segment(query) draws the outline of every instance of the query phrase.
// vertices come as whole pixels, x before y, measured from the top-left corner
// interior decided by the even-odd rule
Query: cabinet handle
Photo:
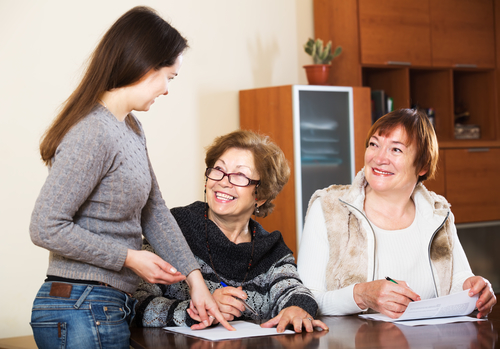
[[[457,68],[477,68],[477,64],[455,64],[454,66]]]
[[[471,152],[489,152],[490,149],[488,148],[468,148],[468,151]]]
[[[411,64],[411,62],[397,61],[388,61],[387,64],[390,65],[401,65],[410,66]]]

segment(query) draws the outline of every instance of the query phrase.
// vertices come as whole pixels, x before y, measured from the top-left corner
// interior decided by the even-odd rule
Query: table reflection
[[[270,348],[291,348],[295,349],[310,348],[468,348],[494,348],[498,340],[498,328],[500,328],[500,320],[491,321],[454,323],[438,325],[414,326],[414,327],[362,319],[356,316],[343,316],[341,317],[324,317],[320,318],[329,326],[330,331],[316,331],[312,333],[303,333],[288,335],[281,335],[214,342],[172,333],[157,328],[147,329],[132,329],[132,347],[137,348],[184,348],[197,349]]]

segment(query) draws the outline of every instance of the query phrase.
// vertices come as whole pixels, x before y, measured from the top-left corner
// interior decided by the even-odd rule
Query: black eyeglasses
[[[261,181],[259,180],[253,180],[240,173],[226,173],[220,169],[212,168],[206,168],[205,176],[211,180],[220,181],[226,176],[227,176],[230,183],[236,186],[245,187],[253,184],[260,185]]]

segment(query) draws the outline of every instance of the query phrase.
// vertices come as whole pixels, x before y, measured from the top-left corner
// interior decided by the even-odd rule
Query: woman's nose
[[[386,152],[386,150],[384,149],[379,148],[376,152],[374,158],[376,162],[377,163],[379,164],[387,162],[388,158]]]
[[[224,176],[219,182],[221,185],[227,187],[232,186],[232,183],[230,183],[229,178],[229,176],[228,175],[224,175]]]

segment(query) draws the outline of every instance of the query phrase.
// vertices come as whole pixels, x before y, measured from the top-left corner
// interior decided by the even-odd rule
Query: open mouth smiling
[[[391,175],[394,173],[382,171],[378,169],[372,168],[373,172],[377,173],[375,174],[386,175]]]
[[[232,196],[224,193],[218,192],[216,192],[215,195],[217,199],[221,200],[230,201],[235,199],[236,198]]]

